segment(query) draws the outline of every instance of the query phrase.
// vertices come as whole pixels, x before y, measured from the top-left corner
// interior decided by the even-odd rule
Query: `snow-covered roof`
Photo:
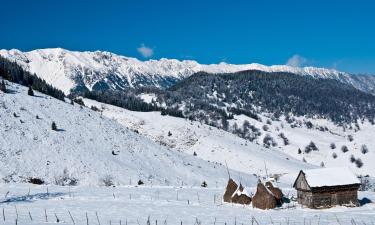
[[[311,188],[315,187],[334,186],[348,185],[355,184],[359,184],[360,182],[356,175],[351,172],[348,168],[342,167],[344,168],[323,168],[319,169],[303,170],[304,175],[305,173],[305,178],[308,184]]]
[[[232,197],[236,195],[241,196],[243,194],[250,197],[250,196],[246,189],[245,188],[244,186],[242,192],[239,187],[233,194]]]

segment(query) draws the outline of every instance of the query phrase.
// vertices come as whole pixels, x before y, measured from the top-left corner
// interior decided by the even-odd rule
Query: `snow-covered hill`
[[[146,136],[163,146],[167,146],[172,149],[192,155],[196,154],[196,157],[209,161],[223,164],[227,163],[230,168],[246,173],[257,174],[264,176],[274,174],[282,174],[286,173],[297,172],[301,169],[312,168],[312,165],[296,160],[289,156],[275,149],[267,149],[238,137],[230,133],[224,131],[198,122],[190,121],[180,118],[168,116],[161,116],[160,112],[136,112],[86,99],[85,104],[89,106],[93,105],[102,110],[104,116],[112,118],[127,127],[134,130]]]
[[[136,184],[140,178],[145,184],[176,185],[190,185],[199,186],[204,180],[210,185],[218,184],[224,185],[227,179],[227,172],[225,167],[216,163],[210,163],[188,154],[177,152],[156,144],[152,141],[134,132],[90,109],[76,104],[67,103],[36,92],[34,97],[27,95],[27,88],[16,84],[8,83],[9,93],[0,92],[0,176],[3,182],[22,182],[34,177],[53,184],[76,179],[80,185],[88,184],[93,185],[104,185],[104,180],[108,181],[112,180],[115,185]],[[233,174],[240,175],[244,181],[253,184],[257,180],[251,175],[232,171]],[[57,124],[57,131],[50,129],[53,121]]]
[[[231,127],[236,123],[240,128],[245,120],[261,131],[261,135],[252,143],[226,131],[180,118],[160,115],[160,112],[136,112],[86,99],[85,103],[90,106],[94,105],[103,111],[103,115],[116,120],[125,126],[135,130],[162,145],[168,146],[173,149],[191,154],[196,153],[198,158],[223,163],[227,161],[231,168],[240,171],[261,174],[265,174],[265,163],[270,174],[277,173],[292,173],[301,168],[311,168],[311,165],[330,167],[348,167],[358,175],[366,175],[375,176],[375,165],[371,162],[375,161],[375,145],[371,137],[375,135],[374,128],[368,121],[358,124],[359,130],[353,123],[353,129],[344,129],[325,119],[307,119],[303,117],[295,117],[294,122],[290,123],[283,116],[278,120],[273,120],[266,114],[260,115],[261,121],[240,114],[229,121]],[[262,147],[264,138],[268,135],[276,142],[276,147],[266,148]],[[306,153],[305,149],[312,140],[319,149]],[[351,161],[352,155],[356,160],[361,159],[363,165],[359,168],[356,163]],[[150,101],[154,96],[145,94],[140,96],[146,101]],[[361,145],[366,145],[368,152],[364,153]],[[349,147],[347,152],[342,151],[343,146]],[[288,139],[289,144],[285,145],[284,138]],[[280,137],[282,132],[285,138]],[[334,150],[331,144],[335,145]]]
[[[95,89],[123,89],[130,86],[132,87],[145,86],[168,87],[180,80],[200,71],[211,73],[231,73],[246,70],[259,70],[269,72],[285,72],[322,78],[329,78],[352,84],[358,88],[372,90],[374,87],[367,87],[365,81],[353,79],[350,74],[330,69],[310,67],[299,68],[283,65],[267,66],[255,63],[240,65],[229,64],[225,63],[206,65],[190,60],[181,61],[173,59],[166,59],[142,61],[137,59],[118,55],[108,52],[94,51],[96,52],[83,52],[71,51],[59,48],[41,49],[28,52],[23,52],[14,49],[10,50],[0,50],[0,55],[9,59],[15,61],[21,65],[27,70],[38,75],[52,85],[68,94],[73,89],[79,89],[86,88],[90,90]]]

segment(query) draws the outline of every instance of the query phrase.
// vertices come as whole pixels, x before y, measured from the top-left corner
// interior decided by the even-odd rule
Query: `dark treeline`
[[[65,96],[63,92],[46,83],[46,81],[38,77],[34,74],[32,74],[26,71],[20,66],[16,63],[4,58],[0,56],[0,77],[6,80],[26,86],[30,87],[33,89],[50,96],[54,97],[63,101]]]
[[[131,89],[124,91],[111,90],[97,91],[87,91],[83,93],[79,93],[84,97],[104,103],[109,104],[120,107],[130,110],[135,111],[149,112],[150,111],[160,111],[159,107],[154,103],[146,103],[136,95],[137,91]],[[71,98],[74,97],[70,96]]]
[[[235,114],[245,114],[256,119],[258,112],[267,112],[272,113],[277,117],[283,114],[287,115],[291,113],[297,116],[302,116],[323,118],[327,118],[338,124],[342,124],[354,122],[359,119],[367,119],[373,122],[375,114],[375,96],[358,90],[351,86],[332,79],[318,79],[311,77],[279,72],[277,73],[270,73],[251,70],[253,71],[245,71],[229,74],[216,74],[198,73],[182,81],[168,89],[165,93],[159,96],[160,100],[166,103],[167,107],[176,107],[176,105],[185,105],[184,110],[184,115],[190,118],[212,120],[229,116],[227,112]]]

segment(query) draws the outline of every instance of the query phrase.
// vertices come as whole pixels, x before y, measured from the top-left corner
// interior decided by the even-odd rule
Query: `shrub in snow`
[[[38,178],[37,178],[31,177],[33,178],[29,178],[28,181],[30,183],[40,185],[44,184],[44,181],[42,179]]]
[[[324,162],[321,162],[320,167],[324,168],[325,166]]]
[[[82,99],[82,98],[77,98],[73,99],[74,102],[82,106],[86,106],[85,105]]]
[[[272,121],[269,119],[268,118],[266,122],[268,125],[272,125]]]
[[[361,176],[359,177],[361,184],[360,189],[358,190],[363,191],[368,191],[372,190],[374,184],[371,183],[368,176]]]
[[[203,181],[201,185],[201,187],[205,187],[204,188],[208,186],[206,182],[207,181]]]
[[[197,156],[197,154],[194,150],[193,156]]]
[[[319,150],[315,144],[315,143],[311,141],[305,148],[305,153],[310,153],[312,151],[317,151]]]
[[[350,160],[351,163],[354,163],[356,160],[354,156],[355,155],[351,155]]]
[[[168,136],[172,136],[172,134],[169,130],[168,132]]]
[[[335,143],[331,143],[330,146],[331,149],[336,149],[336,147]]]
[[[333,153],[332,156],[335,160],[337,157],[338,157],[336,153]]]
[[[345,145],[344,144],[341,148],[342,152],[345,153],[349,151],[348,147]]]
[[[351,143],[354,139],[354,137],[352,135],[348,135],[348,139]]]
[[[299,147],[298,152],[299,155],[300,153],[301,155],[302,151]]]
[[[277,144],[273,138],[268,134],[266,134],[263,140],[263,143],[264,147],[268,148],[272,146],[274,147],[278,145]]]
[[[99,110],[96,106],[92,105],[91,108],[93,111],[99,111]]]
[[[314,128],[313,127],[313,125],[311,121],[307,121],[305,124],[308,129]]]
[[[30,86],[28,90],[28,95],[30,96],[34,96],[34,93],[32,87]]]
[[[302,161],[306,163],[307,162],[305,158],[303,158]]]
[[[74,186],[78,184],[78,180],[70,175],[67,169],[66,168],[63,170],[63,174],[61,176],[55,177],[55,185],[64,186]]]
[[[57,126],[55,122],[53,120],[52,124],[51,128],[53,129],[51,130],[57,131]]]
[[[289,141],[287,137],[286,137],[284,133],[280,133],[279,136],[279,137],[283,139],[284,145],[289,145]]]
[[[137,184],[139,185],[143,185],[145,183],[141,180],[139,180]]]
[[[357,159],[356,159],[355,163],[358,168],[361,168],[363,165],[363,163],[361,159],[359,158]]]
[[[112,186],[114,185],[113,178],[111,175],[106,175],[105,177],[101,179],[101,183],[105,185],[103,186],[109,187],[107,186]]]
[[[361,152],[364,154],[368,153],[369,151],[367,146],[366,145],[362,145],[361,148]]]
[[[229,127],[229,123],[227,119],[228,118],[223,117],[221,121],[221,126],[223,130],[228,131]]]
[[[270,128],[266,125],[263,125],[262,128],[264,131],[268,131],[269,129]]]

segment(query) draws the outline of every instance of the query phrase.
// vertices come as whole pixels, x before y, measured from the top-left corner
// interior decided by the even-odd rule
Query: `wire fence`
[[[64,192],[50,192],[47,187],[44,193],[36,193],[32,194],[30,190],[24,195],[11,195],[8,190],[4,196],[4,200],[0,202],[1,215],[0,220],[0,224],[25,224],[29,225],[42,224],[103,225],[113,225],[117,224],[124,225],[185,225],[293,225],[297,224],[310,225],[324,225],[331,224],[344,225],[348,224],[353,225],[374,225],[375,219],[371,217],[374,213],[359,217],[351,216],[350,213],[341,213],[338,215],[332,212],[318,211],[310,211],[304,216],[298,215],[306,212],[302,209],[295,210],[299,207],[295,202],[284,204],[282,208],[265,211],[253,209],[251,206],[245,206],[223,203],[223,201],[221,193],[201,193],[202,190],[186,189],[162,189],[151,192],[138,189],[137,192],[118,191],[115,189],[108,189],[105,193],[101,192],[101,196],[95,198],[104,202],[121,202],[122,205],[135,205],[141,203],[145,205],[152,202],[167,205],[167,207],[177,207],[186,209],[191,208],[198,208],[190,215],[181,216],[178,212],[174,215],[163,215],[162,211],[155,215],[141,215],[136,216],[139,212],[134,213],[134,216],[130,210],[126,216],[97,206],[98,210],[93,210],[88,204],[84,207],[76,206],[74,202],[86,201],[90,204],[101,204],[93,199],[80,196],[83,193],[77,193],[69,189]],[[211,212],[217,210],[217,216],[209,216],[198,210],[211,209]],[[225,212],[232,209],[232,213],[227,215],[219,215]],[[70,200],[70,205],[64,204],[64,200]],[[33,201],[39,201],[38,206],[34,206]],[[239,215],[232,215],[238,213],[234,209],[238,208],[244,210],[237,210]],[[43,207],[41,200],[45,200],[45,207]],[[57,202],[52,208],[50,202]],[[153,204],[148,207],[158,207]],[[247,214],[241,216],[244,211]]]

